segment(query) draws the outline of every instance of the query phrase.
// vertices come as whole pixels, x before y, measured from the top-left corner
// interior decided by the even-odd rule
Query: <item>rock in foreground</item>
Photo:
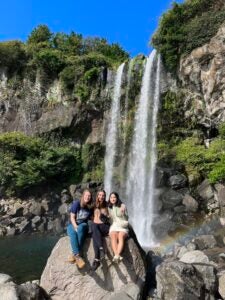
[[[60,239],[54,248],[49,258],[41,278],[41,285],[53,300],[84,300],[101,300],[119,299],[123,300],[134,299],[140,299],[143,290],[145,278],[145,264],[141,253],[136,243],[131,238],[126,241],[126,245],[123,254],[124,259],[119,265],[112,263],[112,252],[110,247],[108,237],[106,240],[107,253],[106,258],[101,267],[98,268],[96,272],[91,271],[90,267],[94,258],[94,254],[92,240],[88,238],[85,243],[84,248],[84,258],[87,264],[84,269],[78,270],[76,265],[67,263],[68,256],[72,253],[71,252],[68,236]]]

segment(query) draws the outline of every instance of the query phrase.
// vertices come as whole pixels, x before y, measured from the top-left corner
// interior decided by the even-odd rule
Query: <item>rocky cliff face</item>
[[[57,79],[49,79],[46,74],[44,75],[38,72],[34,81],[30,78],[25,77],[21,79],[16,77],[8,78],[7,70],[3,68],[0,71],[0,113],[1,117],[0,124],[0,132],[20,131],[26,134],[31,135],[43,134],[67,129],[71,130],[70,134],[76,143],[90,142],[88,143],[102,142],[104,129],[103,118],[104,111],[109,107],[110,100],[113,88],[114,72],[109,70],[103,70],[96,83],[96,87],[93,89],[89,99],[86,103],[82,103],[79,99],[70,99],[68,94],[63,90],[61,82]]]
[[[184,90],[185,96],[184,102],[185,106],[185,113],[186,117],[195,119],[197,123],[202,125],[207,128],[213,127],[217,127],[220,123],[225,121],[225,54],[225,24],[223,24],[215,36],[211,39],[209,43],[204,45],[203,46],[193,50],[188,56],[182,58],[180,62],[180,67],[178,72],[178,76],[181,81],[181,85]]]

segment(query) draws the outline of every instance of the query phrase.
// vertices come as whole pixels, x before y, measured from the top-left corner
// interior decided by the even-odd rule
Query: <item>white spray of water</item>
[[[115,159],[117,143],[118,122],[120,119],[120,104],[121,88],[123,71],[124,67],[124,63],[123,63],[118,68],[115,80],[115,84],[113,94],[113,98],[110,115],[110,119],[107,133],[106,138],[106,147],[105,162],[105,166],[104,187],[107,194],[108,194],[112,191],[112,187],[113,183],[112,184],[113,176],[113,171]]]

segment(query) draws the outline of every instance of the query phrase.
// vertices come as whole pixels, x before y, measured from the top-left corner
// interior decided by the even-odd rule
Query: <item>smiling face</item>
[[[98,194],[98,199],[99,203],[103,203],[103,202],[105,199],[105,193],[102,191],[101,190]]]
[[[89,191],[85,191],[83,195],[83,202],[84,204],[88,204],[91,200],[91,193]]]
[[[115,194],[113,192],[110,196],[110,199],[109,200],[112,205],[116,204],[117,202],[117,198]]]

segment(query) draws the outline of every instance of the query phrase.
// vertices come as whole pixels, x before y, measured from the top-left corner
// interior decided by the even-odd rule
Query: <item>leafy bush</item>
[[[173,150],[174,150],[176,154],[176,160],[182,162],[185,166],[188,174],[188,170],[193,170],[198,173],[202,174],[203,177],[208,177],[211,183],[215,183],[219,181],[225,182],[225,140],[220,138],[216,138],[210,145],[210,146],[207,150],[204,145],[200,144],[198,139],[194,138],[189,138],[176,145]]]
[[[85,72],[84,77],[84,81],[86,81],[86,82],[91,84],[92,83],[96,81],[98,77],[100,72],[99,68],[95,67],[94,67],[89,70]]]
[[[21,133],[17,132],[0,134],[0,185],[4,187],[8,194],[20,193],[29,188],[45,183],[50,183],[53,181],[64,182],[72,175],[76,174],[76,180],[79,181],[81,174],[81,169],[80,152],[74,148],[68,147],[56,147],[39,138],[25,136]]]
[[[182,54],[188,53],[196,47],[200,46],[209,41],[212,36],[216,33],[219,27],[224,21],[225,11],[224,2],[220,0],[208,1],[210,0],[190,0],[180,4],[174,3],[172,9],[165,13],[162,17],[158,29],[152,38],[152,45],[162,54],[165,64],[170,71],[176,71],[179,59]]]
[[[65,65],[64,57],[63,56],[62,52],[59,51],[55,49],[43,49],[36,53],[35,58],[34,60],[37,66],[43,69],[48,73],[53,74],[57,74],[62,70]]]
[[[81,154],[82,160],[82,165],[84,172],[88,172],[92,170],[98,166],[101,162],[103,160],[105,148],[99,143],[94,143],[96,144],[85,144],[82,149],[82,156]]]

